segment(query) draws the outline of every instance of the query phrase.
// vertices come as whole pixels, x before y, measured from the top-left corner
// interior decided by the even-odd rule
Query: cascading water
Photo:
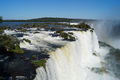
[[[78,32],[75,31],[73,32],[77,39],[76,41],[72,42],[70,42],[63,47],[61,48],[56,49],[56,51],[52,52],[49,53],[50,57],[47,61],[46,66],[45,68],[41,67],[40,67],[36,70],[37,72],[37,74],[34,80],[117,80],[114,76],[110,75],[104,71],[100,74],[93,71],[92,70],[95,66],[95,68],[99,68],[103,67],[101,63],[103,60],[100,55],[100,50],[96,34],[94,32],[86,31],[87,32],[82,31],[78,31]],[[103,52],[105,52],[104,49]]]

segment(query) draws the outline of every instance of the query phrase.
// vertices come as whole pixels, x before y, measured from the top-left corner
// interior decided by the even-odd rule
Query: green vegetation
[[[32,55],[32,59],[36,59],[38,57],[36,55]]]
[[[29,43],[30,43],[32,42],[28,39],[23,38],[23,41],[25,41]]]
[[[68,34],[73,35],[73,33],[72,32],[68,32]]]
[[[51,28],[59,28],[60,26],[70,26],[68,24],[65,24],[65,23],[30,23],[30,24],[22,24],[21,26],[24,28],[47,28],[47,29],[51,29]],[[52,27],[49,27],[52,26]],[[56,27],[57,26],[57,27]],[[58,27],[59,26],[59,27]]]
[[[94,30],[94,28],[91,28],[90,31],[93,32]]]
[[[28,29],[21,28],[17,28],[18,31],[22,32],[26,32],[27,30]]]
[[[0,49],[3,50],[3,49],[7,52],[5,53],[9,52],[21,54],[25,52],[20,48],[19,44],[19,40],[15,37],[7,35],[0,35]],[[2,51],[1,52],[2,54]],[[3,52],[3,54],[4,54],[4,53]]]
[[[79,28],[86,31],[90,29],[94,30],[89,26],[90,25],[83,23],[81,23],[77,25],[71,25],[71,27],[74,27]]]
[[[69,22],[75,20],[73,19],[67,18],[63,18],[51,17],[46,17],[42,18],[39,18],[26,20],[5,20],[3,21],[10,22]]]
[[[70,27],[74,27],[79,28],[83,31],[91,30],[89,31],[92,32],[93,32],[94,28],[91,28],[90,25],[83,23],[81,23],[77,25],[70,25]]]
[[[61,36],[64,40],[75,41],[75,37],[74,37],[72,32],[69,32],[67,33],[61,30],[54,32],[60,35],[58,36]]]
[[[8,29],[8,30],[12,28],[4,26],[2,27],[0,27],[0,34],[4,32],[4,30]]]
[[[44,28],[48,27],[48,23],[32,23],[30,24],[22,24],[21,26],[24,28]]]
[[[25,52],[20,48],[20,46],[18,44],[16,45],[15,46],[12,50],[9,51],[12,52],[21,54]]]
[[[62,18],[57,18],[47,17],[49,18],[46,17],[44,18],[31,19],[31,21],[40,22],[69,22],[73,20],[74,19]]]
[[[71,35],[67,33],[63,32],[64,33],[60,34],[61,37],[66,40],[70,40],[74,41],[75,39],[76,38]]]
[[[41,60],[36,60],[32,61],[32,65],[33,64],[36,66],[40,67],[44,67],[45,69],[46,62],[47,61],[43,59]]]
[[[54,33],[61,34],[65,31],[61,30],[59,30]]]
[[[1,15],[0,18],[0,22],[4,21],[3,20]]]
[[[66,18],[52,17],[46,17],[42,18],[39,18],[26,20],[4,20],[4,22],[78,22],[82,21],[87,22],[95,22],[97,20],[89,19],[78,19]]]
[[[81,31],[85,31],[90,30],[92,33],[94,29],[89,26],[90,25],[83,23],[78,24],[80,25],[71,25],[64,23],[56,23],[58,22],[54,23],[56,22],[52,23],[48,22],[49,23],[36,23],[24,24],[20,25],[24,28],[39,28],[37,29],[42,28],[49,30],[55,31],[56,30],[61,30],[65,28],[63,27],[74,27],[82,29],[81,30]]]

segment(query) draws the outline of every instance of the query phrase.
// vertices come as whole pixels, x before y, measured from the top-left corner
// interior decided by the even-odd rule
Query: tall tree
[[[0,16],[0,22],[2,22],[2,16]]]

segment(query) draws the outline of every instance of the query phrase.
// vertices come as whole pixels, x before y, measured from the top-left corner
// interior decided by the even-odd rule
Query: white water
[[[113,76],[115,75],[112,75],[108,73],[103,72],[102,74],[95,73],[95,72],[90,69],[94,67],[100,68],[104,66],[100,63],[105,61],[102,58],[108,51],[104,49],[100,49],[99,46],[97,38],[94,32],[86,31],[88,32],[82,32],[78,31],[80,32],[74,32],[74,33],[77,38],[78,39],[74,42],[71,42],[64,46],[65,47],[60,48],[53,52],[49,53],[50,57],[47,61],[46,65],[46,69],[45,69],[42,67],[41,67],[36,70],[37,72],[36,78],[33,80],[119,80]],[[97,56],[93,55],[94,52]]]

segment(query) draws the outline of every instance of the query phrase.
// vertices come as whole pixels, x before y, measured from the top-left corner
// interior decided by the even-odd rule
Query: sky
[[[0,15],[1,17],[2,15],[3,19],[30,19],[34,18],[49,17],[59,17],[74,18],[91,19],[98,19],[111,18],[120,18],[118,17],[120,13],[120,0],[0,0]]]

